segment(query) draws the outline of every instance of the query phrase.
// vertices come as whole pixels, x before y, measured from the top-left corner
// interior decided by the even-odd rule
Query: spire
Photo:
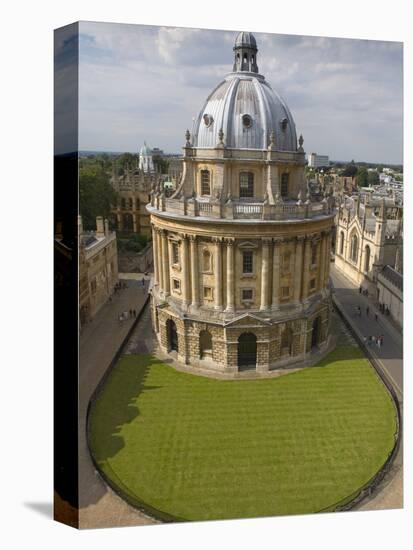
[[[256,62],[258,49],[255,38],[252,33],[246,32],[240,32],[237,37],[234,46],[234,59],[233,72],[249,72],[258,73],[258,67]]]

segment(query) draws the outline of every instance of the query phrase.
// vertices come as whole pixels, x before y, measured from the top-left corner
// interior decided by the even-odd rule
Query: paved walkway
[[[105,304],[90,324],[86,325],[81,332],[79,354],[80,361],[79,376],[79,496],[80,500],[79,523],[80,528],[89,528],[134,525],[154,523],[154,521],[130,506],[116,495],[102,480],[96,472],[88,451],[86,439],[86,416],[88,403],[93,392],[101,379],[131,327],[133,323],[133,318],[120,323],[118,319],[120,313],[134,308],[138,313],[143,306],[147,297],[148,280],[143,288],[141,282],[142,276],[137,279],[120,274],[119,279],[125,281],[127,287],[114,295],[112,301]]]
[[[403,335],[384,315],[380,313],[372,299],[360,294],[358,288],[332,264],[331,269],[331,278],[334,286],[333,293],[336,304],[350,323],[353,330],[361,337],[384,335],[384,345],[380,348],[372,344],[369,349],[372,356],[383,370],[393,386],[399,399],[401,409],[403,401]],[[363,502],[354,509],[365,510],[394,509],[403,507],[403,445],[401,444],[391,469],[384,479],[379,492]],[[358,316],[356,310],[357,306],[361,307],[362,316]],[[365,313],[368,306],[370,314]],[[377,321],[374,315],[377,314]]]

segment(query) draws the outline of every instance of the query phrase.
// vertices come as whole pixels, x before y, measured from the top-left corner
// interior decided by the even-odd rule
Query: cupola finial
[[[234,46],[234,61],[233,72],[247,72],[258,73],[258,67],[256,62],[258,49],[254,35],[249,32],[240,32],[237,36]]]

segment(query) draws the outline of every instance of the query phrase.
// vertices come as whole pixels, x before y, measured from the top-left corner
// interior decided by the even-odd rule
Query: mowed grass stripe
[[[99,397],[92,407],[90,419],[91,449],[101,469],[132,501],[143,502],[167,514],[191,520],[246,517],[313,512],[326,508],[354,493],[378,471],[393,448],[396,429],[396,412],[392,400],[372,367],[356,347],[340,347],[317,365],[278,378],[254,380],[216,380],[178,372],[151,356],[124,356],[110,375]]]

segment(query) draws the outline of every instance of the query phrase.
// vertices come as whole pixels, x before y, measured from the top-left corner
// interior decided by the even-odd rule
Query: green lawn
[[[150,356],[123,356],[109,377],[102,392],[91,409],[90,424],[90,440],[92,452],[103,473],[131,503],[144,506],[165,519],[169,516],[191,520],[249,517],[316,512],[329,507],[354,493],[378,471],[393,448],[396,428],[396,412],[393,402],[372,367],[356,347],[340,347],[316,366],[277,378],[254,380],[216,380],[179,372]]]

